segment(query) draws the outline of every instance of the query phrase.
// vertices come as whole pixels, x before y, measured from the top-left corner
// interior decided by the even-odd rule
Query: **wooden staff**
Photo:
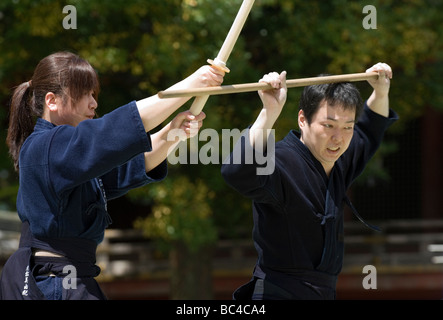
[[[251,83],[228,85],[202,88],[177,90],[167,90],[158,92],[158,96],[161,98],[190,97],[196,97],[227,94],[247,92],[262,90],[272,89],[272,86],[266,83],[262,83]],[[374,72],[369,72],[367,73],[359,73],[339,75],[324,76],[316,77],[295,79],[286,81],[287,88],[301,87],[306,86],[319,84],[343,82],[348,82],[365,81],[378,78],[378,73]]]
[[[230,55],[237,40],[247,18],[251,10],[255,0],[244,0],[233,23],[229,32],[217,56],[214,60],[209,59],[208,63],[228,73],[231,71],[226,67],[226,63]],[[202,110],[210,95],[199,95],[194,101],[190,109],[193,115],[198,115]]]

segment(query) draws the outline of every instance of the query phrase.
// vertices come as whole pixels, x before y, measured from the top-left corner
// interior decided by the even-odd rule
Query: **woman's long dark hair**
[[[34,130],[35,122],[37,117],[42,117],[44,110],[46,93],[51,92],[61,97],[65,104],[70,98],[73,104],[83,96],[86,92],[93,91],[96,101],[99,90],[99,84],[97,75],[95,71],[87,61],[72,53],[68,52],[57,52],[46,57],[40,61],[35,70],[31,80],[20,85],[14,90],[11,102],[8,133],[6,141],[9,148],[9,152],[13,160],[15,170],[19,172],[19,155],[21,147],[26,139]]]

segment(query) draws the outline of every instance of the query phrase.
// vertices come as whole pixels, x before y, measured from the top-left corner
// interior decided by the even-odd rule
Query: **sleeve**
[[[276,185],[281,185],[278,181],[279,176],[277,168],[275,166],[275,139],[272,134],[268,141],[267,151],[264,153],[253,148],[249,142],[249,128],[241,136],[234,147],[233,151],[222,164],[221,171],[222,176],[227,184],[242,195],[257,202],[265,203],[276,202],[278,192],[271,186]]]
[[[144,186],[150,183],[161,181],[167,176],[167,164],[166,160],[164,161],[148,173],[145,170],[145,162],[143,154],[139,154],[127,163],[112,170],[108,173],[101,177],[104,185],[108,199],[111,200],[122,196],[132,189]]]
[[[65,125],[57,127],[50,142],[48,150],[49,178],[57,194],[91,179],[101,176],[115,168],[124,164],[141,153],[152,151],[151,140],[145,131],[135,102],[131,102],[98,119],[88,120],[83,121],[76,127]]]
[[[387,117],[382,116],[374,112],[368,107],[366,102],[364,107],[364,111],[355,128],[354,134],[349,147],[345,154],[344,160],[348,163],[344,166],[349,169],[346,174],[347,187],[362,173],[366,165],[378,149],[383,139],[384,135],[387,130],[394,122],[398,120],[398,115],[392,110],[389,111],[389,116]]]

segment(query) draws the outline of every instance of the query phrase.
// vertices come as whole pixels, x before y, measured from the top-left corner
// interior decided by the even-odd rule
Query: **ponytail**
[[[65,104],[69,97],[73,104],[87,91],[93,91],[96,99],[99,91],[99,84],[97,74],[90,64],[85,60],[74,54],[69,52],[57,52],[42,59],[37,66],[32,77],[31,81],[23,83],[16,88],[12,97],[8,133],[6,142],[9,148],[9,152],[13,160],[15,169],[18,173],[19,167],[19,155],[21,147],[26,139],[33,132],[37,116],[42,118],[44,110],[46,93],[51,92],[61,97]]]
[[[33,108],[32,106],[33,100],[31,92],[32,81],[31,81],[20,84],[15,90],[12,97],[11,103],[8,132],[6,141],[9,148],[9,152],[13,160],[15,170],[18,172],[19,163],[18,165],[20,149],[26,139],[33,131],[35,123],[35,114],[33,114]]]

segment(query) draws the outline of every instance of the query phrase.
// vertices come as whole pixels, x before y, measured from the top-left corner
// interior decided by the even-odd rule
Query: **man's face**
[[[355,110],[344,110],[344,108],[338,105],[333,107],[329,105],[324,99],[320,104],[318,111],[314,115],[309,125],[302,110],[300,110],[298,119],[301,132],[301,140],[308,148],[313,155],[323,166],[327,175],[330,173],[336,161],[348,148],[353,135],[355,122]]]

